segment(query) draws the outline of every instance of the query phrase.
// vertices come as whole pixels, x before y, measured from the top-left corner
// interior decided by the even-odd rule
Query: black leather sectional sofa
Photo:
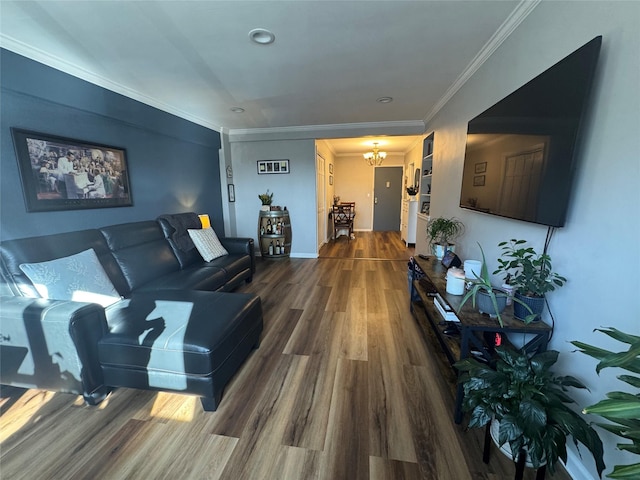
[[[260,298],[251,294],[229,293],[243,282],[250,282],[255,271],[253,240],[248,238],[219,238],[229,254],[206,263],[196,249],[188,245],[181,227],[194,218],[194,213],[161,216],[157,220],[121,224],[95,229],[5,241],[0,244],[0,271],[2,278],[0,289],[0,380],[2,384],[82,394],[88,404],[97,405],[115,386],[176,392],[200,396],[205,410],[216,410],[224,387],[259,342],[263,324]],[[20,268],[20,264],[42,262],[75,254],[89,248],[93,249],[121,299],[105,308],[95,303],[40,298],[34,286]]]

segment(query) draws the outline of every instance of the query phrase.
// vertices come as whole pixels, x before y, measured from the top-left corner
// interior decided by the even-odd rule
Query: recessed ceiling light
[[[378,103],[382,103],[384,104],[389,103],[393,101],[393,98],[388,96],[384,96],[386,97],[381,97],[376,100]]]
[[[262,45],[267,45],[273,43],[275,40],[275,35],[270,31],[263,28],[257,28],[249,31],[249,37],[252,42]]]
[[[245,109],[240,107],[233,107],[229,110],[235,113],[241,113],[245,112]]]

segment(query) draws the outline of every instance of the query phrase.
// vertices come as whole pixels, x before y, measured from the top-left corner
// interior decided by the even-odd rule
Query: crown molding
[[[241,129],[228,129],[230,142],[248,141],[300,139],[346,138],[384,135],[388,136],[403,135],[422,135],[425,131],[425,123],[421,120],[413,120],[409,121],[371,122],[299,126]]]
[[[75,77],[124,96],[205,127],[220,132],[222,127],[202,118],[193,115],[185,111],[151,97],[99,75],[93,73],[56,56],[50,54],[0,33],[0,47]]]
[[[478,53],[461,74],[445,93],[443,97],[437,102],[429,113],[423,118],[426,125],[443,107],[491,56],[520,24],[535,8],[543,0],[522,0]]]

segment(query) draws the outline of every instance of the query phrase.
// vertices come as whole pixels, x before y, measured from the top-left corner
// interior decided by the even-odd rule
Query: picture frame
[[[11,128],[12,136],[18,164],[26,208],[27,212],[38,212],[103,208],[124,207],[133,205],[127,156],[124,148],[118,147],[15,128]]]
[[[429,202],[425,201],[423,201],[421,207],[421,213],[426,214],[430,213],[429,212]]]
[[[279,159],[275,160],[257,160],[257,172],[259,175],[264,174],[286,174],[290,173],[289,160],[287,159]]]
[[[333,177],[331,174],[329,177],[329,185],[333,185]]]
[[[476,174],[485,173],[487,170],[487,162],[478,162],[480,163],[475,163],[474,168],[475,166],[474,173]]]
[[[331,163],[329,163],[329,173],[332,174],[333,174],[333,164]]]
[[[484,175],[480,175],[478,176],[474,176],[473,182],[473,186],[484,186],[485,184],[486,176]]]
[[[235,202],[235,189],[234,184],[228,184],[228,201],[231,203]]]

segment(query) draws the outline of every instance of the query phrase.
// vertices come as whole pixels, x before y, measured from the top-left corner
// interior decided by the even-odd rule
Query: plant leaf
[[[640,342],[640,336],[630,335],[632,334],[627,334],[613,327],[608,327],[601,329],[595,329],[595,331],[598,331],[607,335],[614,339],[627,344],[632,344]]]
[[[618,378],[618,379],[635,387],[640,389],[640,378],[638,377],[633,376],[629,375],[621,375],[616,377]]]
[[[628,351],[624,352],[614,353],[604,357],[596,367],[596,371],[599,373],[603,368],[612,367],[619,367],[627,369],[627,366],[640,369],[640,342],[636,345],[632,345]]]
[[[627,465],[616,465],[611,473],[607,475],[608,478],[619,479],[636,479],[640,478],[640,462],[635,464]]]
[[[603,400],[591,406],[587,407],[583,410],[586,413],[594,414],[608,417],[609,418],[624,418],[635,419],[640,418],[640,400],[635,396],[633,401],[610,399]]]

